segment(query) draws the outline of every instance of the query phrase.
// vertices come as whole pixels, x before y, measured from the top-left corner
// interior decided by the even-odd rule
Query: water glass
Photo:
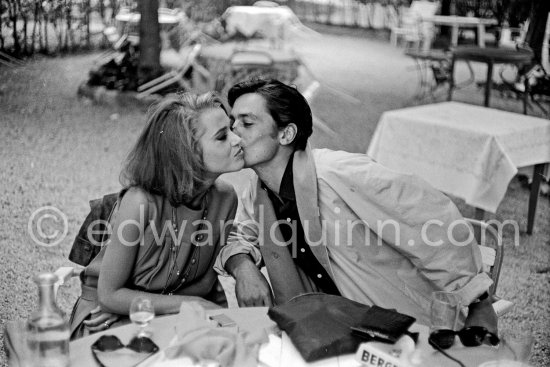
[[[532,334],[529,330],[518,328],[520,329],[504,329],[500,331],[500,336],[501,342],[499,346],[499,359],[501,360],[505,359],[523,362],[528,362],[532,352],[535,340]]]
[[[500,343],[496,352],[496,359],[481,364],[477,367],[532,367],[528,363],[529,358],[531,355],[535,340],[530,330],[525,328],[513,329],[505,329],[507,328],[499,330]]]
[[[440,330],[450,330],[457,331],[461,312],[461,303],[459,297],[453,293],[441,291],[432,292],[430,315],[430,333]]]
[[[154,319],[155,315],[154,308],[152,302],[149,298],[142,296],[138,296],[133,299],[130,307],[129,314],[130,320],[141,328],[137,336],[140,337],[146,337],[150,336],[146,329],[149,323]]]

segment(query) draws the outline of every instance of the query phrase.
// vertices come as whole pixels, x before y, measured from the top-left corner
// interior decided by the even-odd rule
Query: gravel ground
[[[143,110],[130,106],[98,106],[76,98],[76,88],[84,80],[97,53],[60,58],[39,58],[18,69],[0,68],[0,185],[0,217],[0,328],[7,320],[25,319],[36,304],[36,288],[31,278],[35,274],[69,264],[67,257],[73,238],[89,209],[88,200],[119,190],[118,177],[121,162],[143,125]],[[313,138],[314,146],[346,149],[352,151],[365,151],[380,115],[383,111],[410,105],[415,86],[415,74],[407,69],[413,64],[402,56],[402,51],[390,47],[385,40],[344,29],[345,36],[328,34],[317,40],[298,40],[295,45],[313,70],[324,81],[313,106],[314,114],[338,132],[337,137],[317,132]],[[498,294],[516,304],[514,310],[499,320],[503,328],[529,329],[537,339],[531,363],[536,366],[550,366],[549,282],[550,206],[548,198],[540,197],[535,233],[530,237],[521,232],[518,246],[513,245],[511,233],[505,233],[505,257]],[[54,206],[67,216],[68,233],[58,246],[38,246],[33,240],[27,227],[31,215],[41,207]],[[488,218],[517,220],[525,228],[528,192],[514,179],[498,211]],[[77,296],[77,281],[73,280],[72,284],[60,291],[59,304],[68,313]],[[496,99],[495,104],[511,110],[520,108],[520,103]],[[344,98],[332,86],[363,101],[359,106]],[[456,198],[457,203],[465,216],[473,216],[473,209]],[[457,92],[457,99],[468,101],[477,90]],[[2,334],[0,340],[0,365],[6,365]],[[55,233],[58,223],[51,219],[46,221],[49,233]],[[330,52],[331,46],[339,52]]]

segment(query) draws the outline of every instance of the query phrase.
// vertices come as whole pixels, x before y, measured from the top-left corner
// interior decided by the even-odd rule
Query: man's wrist
[[[235,278],[237,277],[239,272],[252,266],[252,267],[257,268],[252,258],[247,254],[236,254],[228,258],[225,264],[225,270]]]

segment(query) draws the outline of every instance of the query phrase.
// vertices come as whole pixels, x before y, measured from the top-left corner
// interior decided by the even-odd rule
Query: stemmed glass
[[[146,331],[146,329],[150,322],[154,319],[155,315],[154,308],[152,302],[149,298],[142,296],[138,296],[133,299],[130,307],[129,314],[130,320],[135,324],[140,327],[140,329],[137,335],[139,337],[145,337],[150,336],[150,333]]]

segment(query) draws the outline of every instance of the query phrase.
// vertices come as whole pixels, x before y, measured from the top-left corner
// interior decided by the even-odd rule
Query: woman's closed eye
[[[215,139],[219,141],[224,141],[227,139],[228,133],[228,127],[221,128],[223,129],[218,130],[214,136]]]

